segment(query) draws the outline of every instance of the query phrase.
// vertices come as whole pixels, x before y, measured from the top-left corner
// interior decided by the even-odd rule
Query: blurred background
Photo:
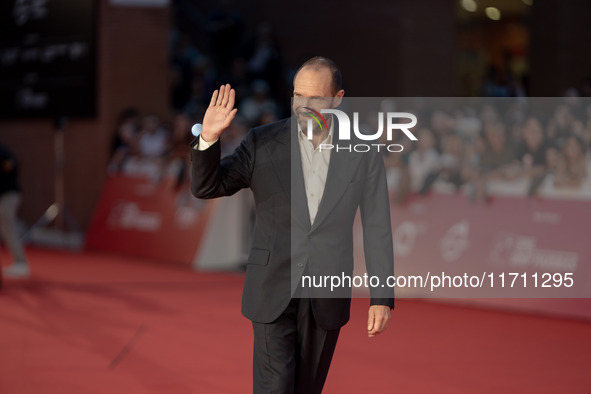
[[[32,364],[47,368],[50,355],[63,354],[61,377],[70,383],[69,368],[78,364],[117,367],[140,337],[150,345],[125,376],[81,375],[86,382],[59,384],[57,392],[88,392],[87,381],[101,380],[105,392],[115,392],[135,380],[150,382],[143,390],[121,392],[197,392],[193,387],[215,387],[207,392],[243,392],[249,369],[235,367],[238,385],[219,375],[211,386],[202,386],[228,363],[201,361],[200,370],[214,373],[192,375],[187,345],[211,355],[220,351],[199,339],[211,335],[202,318],[213,316],[231,326],[248,324],[239,319],[240,275],[248,253],[254,214],[249,191],[230,199],[199,201],[189,193],[191,125],[200,122],[213,91],[224,82],[236,89],[238,115],[222,138],[224,154],[231,153],[250,128],[289,116],[293,75],[302,62],[315,55],[329,56],[341,67],[346,96],[391,98],[379,101],[380,111],[407,110],[418,114],[417,142],[397,141],[405,147],[401,154],[384,154],[388,177],[397,264],[420,262],[510,270],[523,269],[548,272],[574,272],[578,283],[590,283],[588,224],[591,219],[591,27],[591,2],[575,0],[384,0],[290,3],[266,0],[3,0],[0,5],[0,135],[2,171],[18,169],[17,178],[2,178],[2,191],[19,189],[18,231],[31,267],[30,283],[4,280],[3,345],[5,361],[22,357],[4,376],[9,392],[39,392],[53,376],[40,374],[35,386],[21,387]],[[493,368],[499,375],[487,392],[589,392],[587,344],[591,304],[582,297],[563,300],[478,300],[478,305],[528,313],[517,315],[458,309],[430,303],[402,303],[398,328],[412,346],[418,342],[442,354],[457,352],[456,364],[445,358],[412,359],[415,348],[406,348],[407,357],[391,368],[407,371],[412,378],[398,378],[397,385],[410,392],[485,392],[480,378]],[[434,386],[415,373],[425,366],[465,370],[472,380],[459,382],[451,371]],[[357,373],[357,353],[368,350],[389,361],[388,347],[370,350],[361,345],[336,368],[336,377]],[[250,361],[250,340],[221,330],[224,346],[243,351],[238,358],[245,365]],[[345,392],[352,387],[333,379],[328,392]],[[535,320],[531,312],[577,320]],[[2,241],[1,264],[6,267],[13,260]],[[506,361],[470,361],[489,353]],[[375,113],[370,113],[364,125],[375,131]],[[540,365],[545,350],[552,354],[553,363]],[[47,353],[26,349],[33,340]],[[231,276],[211,276],[211,271],[228,270]],[[507,391],[516,380],[524,390]],[[430,329],[435,315],[440,335]],[[353,304],[363,321],[364,306]],[[183,381],[172,389],[161,382]],[[213,307],[231,311],[226,319]],[[439,97],[430,101],[403,98]]]
[[[109,173],[116,172],[129,157],[149,156],[163,161],[182,157],[189,126],[200,119],[212,91],[221,83],[230,82],[238,91],[239,116],[231,133],[237,140],[250,127],[289,115],[289,101],[294,70],[306,59],[319,53],[334,59],[343,71],[346,95],[382,97],[411,96],[590,96],[591,87],[591,58],[587,44],[591,39],[587,18],[591,10],[588,2],[553,0],[452,0],[341,2],[337,5],[307,1],[291,5],[269,1],[113,0],[72,2],[65,0],[27,1],[3,1],[0,46],[0,141],[10,147],[20,161],[23,196],[20,218],[31,226],[55,200],[54,185],[55,160],[54,137],[60,119],[68,118],[64,130],[64,202],[81,230],[87,230]]]

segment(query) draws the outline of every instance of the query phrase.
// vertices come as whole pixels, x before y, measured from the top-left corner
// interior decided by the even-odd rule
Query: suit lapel
[[[270,156],[278,178],[291,204],[291,211],[292,217],[299,221],[302,226],[308,231],[311,227],[304,181],[299,143],[297,137],[295,119],[289,118],[273,137],[280,144],[267,145]]]
[[[327,217],[344,194],[346,189],[349,185],[362,157],[363,153],[350,152],[346,150],[340,150],[337,152],[336,147],[339,143],[338,137],[338,133],[335,126],[333,143],[334,147],[331,153],[326,182],[316,218],[312,227],[312,231],[319,226]],[[352,141],[343,141],[342,146],[350,146]]]
[[[291,202],[292,218],[296,218],[304,227],[308,232],[311,227],[310,217],[303,173],[301,154],[297,131],[297,126],[294,119],[292,124],[291,141]]]

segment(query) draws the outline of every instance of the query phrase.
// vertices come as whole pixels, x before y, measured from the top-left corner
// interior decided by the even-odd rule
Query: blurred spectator
[[[191,92],[189,100],[185,104],[181,110],[191,118],[196,119],[201,118],[204,114],[207,107],[209,103],[204,101],[204,95],[203,95],[205,87],[204,84],[204,80],[201,78],[195,78],[191,84]]]
[[[214,69],[218,71],[219,75],[223,75],[231,66],[233,58],[239,54],[244,34],[244,23],[243,18],[236,6],[236,0],[220,0],[217,7],[210,14],[207,22],[210,42],[209,54],[213,57]]]
[[[584,122],[578,119],[575,119],[571,124],[570,135],[576,136],[577,137],[581,139],[584,145],[587,145],[588,137],[588,131],[585,126]]]
[[[261,79],[265,80],[270,84],[273,96],[276,97],[279,92],[273,91],[273,87],[278,87],[281,80],[281,60],[280,51],[275,38],[271,24],[267,22],[262,22],[257,26],[256,37],[250,46],[247,67],[247,71],[251,80]]]
[[[510,97],[510,92],[509,83],[507,74],[503,72],[496,66],[490,65],[488,71],[486,79],[484,83],[483,91],[483,95],[487,97]]]
[[[541,184],[547,173],[546,152],[548,147],[544,137],[543,127],[538,119],[534,117],[530,117],[524,124],[522,134],[522,143],[517,151],[516,160],[520,163],[523,175],[531,179],[528,195],[534,195]]]
[[[554,185],[557,187],[571,187],[576,188],[580,187],[586,176],[585,149],[582,141],[578,137],[571,136],[566,139],[560,154],[557,165],[554,181]]]
[[[428,128],[423,128],[418,133],[417,149],[410,154],[409,159],[409,171],[411,179],[411,190],[418,193],[423,194],[427,191],[434,180],[439,169],[439,155],[435,147],[435,139],[433,134]]]
[[[17,212],[21,199],[21,191],[18,178],[19,168],[17,159],[7,146],[0,144],[0,230],[3,240],[12,256],[13,260],[12,265],[4,267],[3,272],[4,276],[9,277],[28,277],[30,274],[30,268],[21,243],[17,227]]]
[[[506,126],[500,122],[485,124],[484,131],[485,135],[482,147],[482,151],[479,164],[483,175],[486,175],[488,179],[495,178],[503,178],[507,179],[511,178],[512,171],[507,171],[507,166],[512,164],[514,157],[514,153],[511,145],[507,143],[507,139]]]
[[[525,85],[527,77],[523,76],[520,78],[515,77],[513,74],[509,74],[508,91],[510,97],[527,97],[527,93]]]
[[[405,202],[410,191],[410,177],[407,164],[405,161],[405,155],[401,153],[392,153],[385,150],[383,152],[386,170],[387,181],[391,202],[398,204],[401,204]]]
[[[391,152],[386,149],[381,150],[384,160],[386,171],[387,183],[390,195],[391,202],[397,204],[404,204],[411,192],[410,177],[408,165],[409,161],[409,156],[412,152],[415,143],[402,134],[397,134],[391,142],[387,138],[387,133],[382,133],[378,142],[387,145],[394,143],[400,145],[400,152]],[[361,126],[361,130],[378,130],[379,126],[379,121],[378,112],[375,111],[366,117],[366,123]],[[381,104],[381,109],[385,112],[396,112],[396,104],[390,100],[384,100]]]
[[[464,169],[464,148],[462,139],[457,134],[453,133],[444,137],[442,145],[444,148],[439,160],[439,166],[440,170],[438,174],[437,181],[441,183],[447,184],[453,187],[454,191],[456,191],[464,184],[466,175]]]
[[[161,127],[160,119],[154,115],[148,115],[143,118],[142,122],[142,126],[139,137],[139,151],[142,158],[158,158],[163,156],[169,148],[169,136],[167,131]]]
[[[260,124],[263,125],[269,124],[279,120],[278,117],[277,113],[273,110],[269,109],[264,109],[259,119],[260,119]]]
[[[516,157],[523,169],[525,174],[529,176],[538,176],[544,173],[546,165],[546,145],[544,137],[543,127],[538,119],[534,117],[530,117],[524,124],[522,132],[522,143],[517,152]]]
[[[185,35],[179,33],[178,37],[172,48],[172,83],[172,103],[174,108],[179,109],[187,102],[191,93],[191,85],[193,78],[193,71],[196,64],[201,60],[202,56],[196,48],[192,45],[190,38]]]
[[[562,104],[557,106],[547,128],[547,138],[555,143],[559,148],[563,145],[565,140],[570,134],[571,128],[573,124],[574,118],[569,106],[565,104]]]
[[[175,185],[175,189],[179,188],[189,180],[188,170],[190,163],[190,158],[189,153],[190,143],[193,138],[191,131],[192,123],[190,118],[186,114],[178,113],[174,118],[172,123],[171,138],[171,144],[169,156],[169,163],[172,163],[177,169],[177,180]]]
[[[488,187],[488,183],[493,180],[511,180],[516,178],[518,174],[518,167],[513,163],[514,159],[514,153],[511,145],[507,143],[507,137],[505,125],[499,122],[489,123],[484,125],[484,138],[478,141],[477,146],[479,153],[479,175],[475,177],[473,185],[473,197],[476,201],[483,202],[487,201],[489,192]]]
[[[494,105],[489,104],[485,104],[482,108],[480,113],[480,117],[482,124],[491,124],[496,123],[501,121],[499,113],[497,109]]]
[[[222,147],[222,156],[228,155],[234,152],[246,135],[250,126],[246,120],[241,116],[237,115],[232,122],[227,130],[223,133],[221,137]]]
[[[270,93],[268,84],[263,80],[257,80],[252,83],[251,87],[253,95],[243,100],[242,104],[239,108],[239,113],[248,121],[250,125],[260,124],[263,114],[268,113],[277,118],[278,114],[278,108],[277,104],[273,99],[269,97],[269,93]]]
[[[242,57],[236,57],[233,61],[230,72],[227,77],[221,79],[227,81],[234,88],[236,96],[236,104],[238,108],[241,102],[250,95],[250,84],[247,76],[246,63],[245,59]]]
[[[128,108],[120,113],[118,122],[113,139],[111,158],[109,166],[109,171],[113,173],[121,170],[126,159],[132,156],[139,154],[139,111],[134,108]]]
[[[559,157],[559,152],[557,148],[553,146],[550,145],[546,150],[545,155],[545,163],[548,173],[552,173],[555,174],[558,167]]]
[[[430,128],[434,134],[432,134],[434,141],[434,147],[439,151],[441,151],[442,145],[442,140],[444,136],[450,133],[455,129],[457,120],[452,116],[446,112],[439,110],[437,110],[432,113],[430,120]]]
[[[473,140],[481,133],[482,123],[476,115],[475,109],[469,107],[465,107],[460,110],[456,111],[454,115],[455,121],[455,125],[454,129],[459,135],[462,139],[467,140]]]

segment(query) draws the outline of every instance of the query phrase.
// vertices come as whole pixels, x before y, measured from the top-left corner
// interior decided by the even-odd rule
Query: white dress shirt
[[[313,224],[316,216],[325,187],[330,159],[331,149],[318,149],[323,144],[332,144],[333,136],[333,122],[331,122],[329,133],[326,139],[321,142],[315,149],[311,141],[307,139],[307,135],[298,127],[298,137],[300,149],[303,175],[311,224]]]

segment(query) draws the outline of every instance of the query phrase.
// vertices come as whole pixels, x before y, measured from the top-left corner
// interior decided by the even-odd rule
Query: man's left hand
[[[385,305],[373,305],[369,307],[368,320],[368,336],[372,338],[385,331],[389,324],[391,317],[390,307]]]

